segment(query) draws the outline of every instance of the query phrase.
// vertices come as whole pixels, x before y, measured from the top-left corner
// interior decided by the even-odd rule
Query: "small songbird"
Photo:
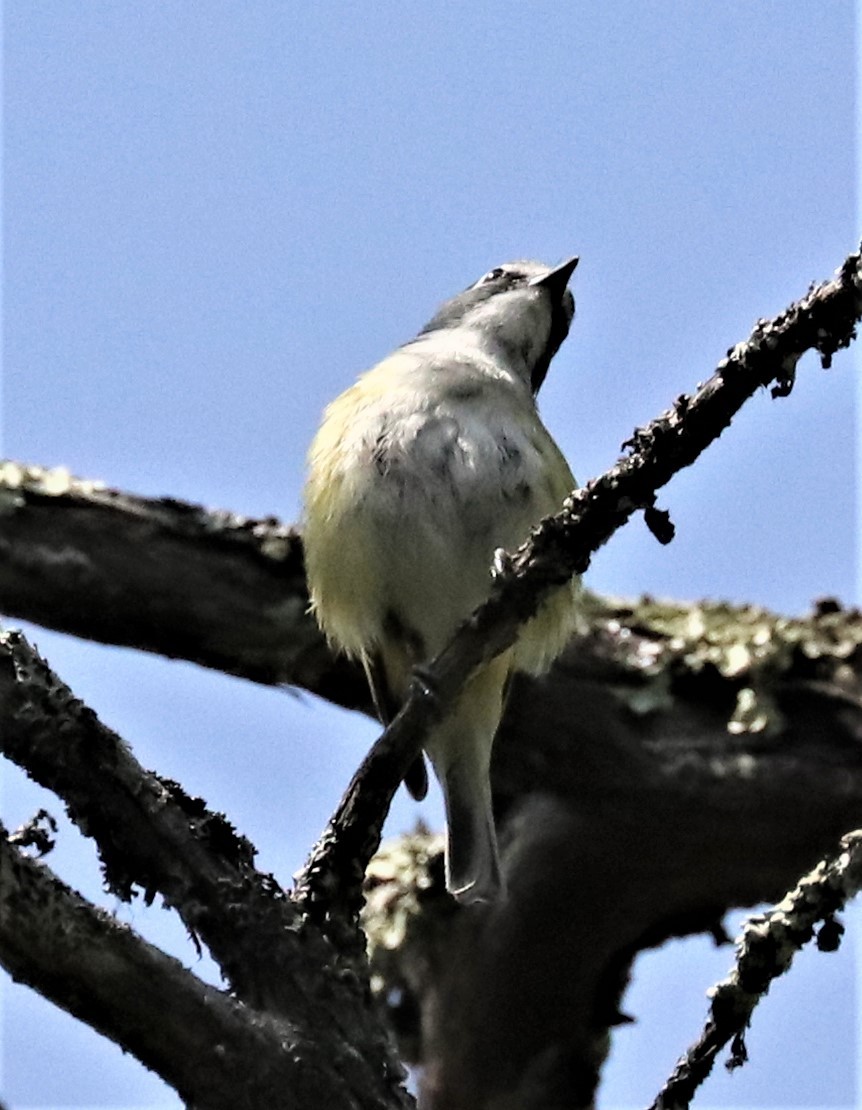
[[[499,265],[442,306],[420,333],[366,373],[329,405],[309,452],[304,517],[304,545],[312,608],[330,643],[363,663],[381,722],[388,724],[404,700],[413,667],[431,660],[490,591],[496,550],[517,548],[542,518],[558,511],[575,483],[565,459],[538,416],[535,397],[574,317],[574,300],[567,286],[578,260],[574,257],[553,268],[531,260]],[[541,674],[562,650],[577,623],[578,581],[557,589],[523,628],[514,646],[471,677],[454,706],[427,741],[426,751],[442,787],[447,819],[446,888],[462,901],[491,901],[503,893],[488,775],[492,748],[513,671]],[[427,777],[421,755],[405,781],[415,797],[425,796]]]

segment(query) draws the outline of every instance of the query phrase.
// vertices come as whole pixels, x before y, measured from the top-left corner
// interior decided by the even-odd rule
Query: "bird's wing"
[[[362,661],[377,715],[384,727],[388,727],[400,708],[400,701],[394,695],[387,680],[385,669],[381,655],[378,651],[373,655],[363,653]],[[404,780],[406,788],[415,800],[420,801],[424,799],[428,790],[428,775],[424,757],[421,751],[406,773]]]

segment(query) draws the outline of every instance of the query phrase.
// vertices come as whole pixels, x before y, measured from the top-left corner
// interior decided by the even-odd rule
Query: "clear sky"
[[[5,314],[2,452],[148,495],[171,495],[246,514],[297,518],[305,450],[325,402],[425,322],[438,303],[505,259],[582,257],[573,282],[579,314],[542,393],[542,413],[582,480],[607,468],[630,432],[708,375],[727,348],[835,268],[855,245],[854,9],[850,0],[738,0],[703,6],[677,0],[578,2],[301,4],[293,0],[180,4],[156,0],[7,0],[5,7]],[[678,536],[663,549],[637,519],[597,556],[588,583],[599,592],[752,600],[795,615],[826,593],[857,603],[855,473],[856,385],[847,354],[827,373],[808,357],[789,400],[757,396],[708,455],[661,494]],[[131,743],[141,761],[207,798],[258,845],[261,865],[288,883],[376,732],[372,723],[316,702],[172,663],[33,630],[32,637],[70,686]],[[838,956],[809,955],[754,1018],[750,1065],[728,1078],[720,1066],[700,1106],[850,1106],[856,1103],[855,913],[850,938]],[[10,1106],[178,1107],[178,1100],[134,1061],[26,990],[3,982],[1,1095]],[[639,1022],[618,1032],[602,1100],[606,1107],[645,1106],[704,1018],[706,987],[728,969],[732,953],[693,939],[642,959],[624,1006]],[[91,897],[100,896],[93,849],[66,826],[49,863]],[[122,917],[211,977],[165,911],[109,904]],[[60,805],[5,771],[3,819],[14,826],[40,805]],[[401,796],[390,821],[392,832],[441,815],[436,798],[419,807]]]

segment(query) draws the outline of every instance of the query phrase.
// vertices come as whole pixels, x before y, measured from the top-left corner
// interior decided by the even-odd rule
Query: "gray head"
[[[551,360],[568,333],[574,314],[574,298],[566,286],[579,260],[574,257],[553,268],[536,261],[515,261],[494,268],[467,289],[443,304],[420,334],[424,336],[450,329],[468,328],[479,332],[515,362],[524,366],[533,394],[537,393],[547,373]]]

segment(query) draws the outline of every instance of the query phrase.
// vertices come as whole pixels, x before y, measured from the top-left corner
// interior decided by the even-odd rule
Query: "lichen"
[[[86,494],[106,489],[104,483],[74,477],[66,467],[47,468],[23,464],[10,460],[0,460],[0,506],[4,494],[8,506],[11,494],[17,494],[16,505],[24,504],[23,494],[29,493],[50,497],[67,495],[75,492]]]
[[[778,682],[793,678],[807,661],[818,668],[818,678],[845,686],[858,679],[847,662],[862,646],[862,615],[858,610],[844,609],[831,598],[816,602],[813,614],[805,618],[782,617],[756,605],[734,606],[724,602],[699,602],[688,604],[645,597],[635,604],[607,599],[592,599],[593,617],[615,641],[619,661],[638,675],[638,682],[617,687],[616,693],[635,714],[642,715],[671,708],[676,683],[681,677],[703,676],[712,671],[726,681],[735,706],[728,718],[728,729],[732,734],[775,733],[783,723],[773,692]]]

